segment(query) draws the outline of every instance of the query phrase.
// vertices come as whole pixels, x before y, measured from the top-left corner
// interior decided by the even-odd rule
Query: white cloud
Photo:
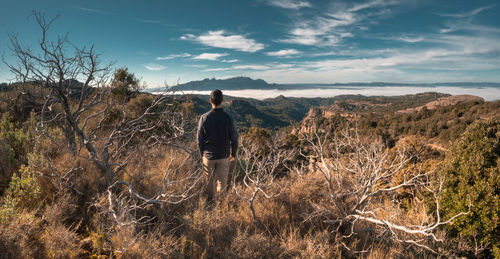
[[[410,43],[413,43],[420,42],[424,40],[424,37],[423,36],[415,37],[403,36],[399,38],[399,40]]]
[[[211,72],[224,71],[231,70],[231,68],[210,68],[212,69],[208,69],[202,70],[205,72]]]
[[[471,34],[477,34],[478,36],[487,35],[500,35],[500,27],[495,27],[483,25],[474,24],[471,19],[458,20],[456,19],[448,19],[444,24],[445,28],[439,30],[440,33],[444,34],[457,31],[465,31]]]
[[[500,77],[488,71],[500,71],[500,59],[498,43],[500,39],[500,28],[473,24],[473,19],[446,19],[439,32],[416,34],[409,32],[401,35],[374,33],[366,32],[365,37],[374,37],[378,40],[396,40],[410,43],[425,42],[421,49],[404,44],[399,48],[359,49],[346,47],[338,48],[311,48],[317,51],[301,53],[305,57],[317,57],[308,61],[295,61],[287,64],[271,63],[248,64],[244,61],[233,66],[217,68],[207,67],[206,72],[226,71],[224,75],[240,75],[243,71],[245,75],[281,83],[308,83],[389,81],[394,82],[409,82],[473,80],[466,77],[473,75],[484,81],[499,81]],[[284,42],[324,47],[342,43],[343,39],[354,36],[363,27],[375,24],[387,14],[386,7],[382,1],[372,0],[363,5],[347,4],[336,9],[327,9],[321,14],[309,19],[304,19],[303,16],[294,17],[296,22],[289,28],[287,37],[278,41]],[[284,56],[297,54],[299,48],[289,47],[263,53],[270,56]],[[185,34],[185,39],[193,40],[199,36]],[[399,1],[389,1],[391,5],[399,4]],[[217,57],[222,62],[230,61]],[[459,31],[461,35],[455,35],[454,31]],[[223,31],[220,35],[226,35]]]
[[[193,59],[200,60],[216,60],[221,57],[227,56],[229,54],[225,53],[203,53],[197,56],[193,57]]]
[[[446,86],[442,87],[414,86],[410,87],[404,86],[376,87],[350,86],[348,87],[316,88],[312,86],[308,89],[288,89],[284,90],[278,89],[254,89],[232,90],[225,90],[224,94],[228,96],[251,98],[262,100],[269,98],[274,98],[279,96],[311,98],[322,97],[332,97],[342,95],[360,94],[366,96],[398,96],[433,91],[443,93],[449,93],[454,95],[461,94],[468,94],[483,97],[486,101],[491,101],[500,99],[500,89],[496,88],[472,88],[452,87]],[[210,94],[210,91],[192,91],[191,94],[199,94],[206,95]],[[436,74],[431,75],[435,77],[443,78],[442,75]],[[271,82],[275,82],[266,78],[266,81]],[[467,80],[468,76],[463,79]],[[471,78],[472,80],[476,80],[475,78]]]
[[[318,17],[313,21],[303,22],[291,30],[288,37],[279,41],[284,43],[288,43],[313,46],[328,46],[337,45],[343,37],[353,37],[352,33],[346,31],[340,27],[349,25],[355,22],[355,18],[347,13],[338,13],[329,15],[331,17]]]
[[[354,32],[369,28],[366,26],[376,24],[378,20],[387,17],[391,14],[390,6],[401,4],[401,0],[373,0],[360,4],[346,3],[337,1],[330,4],[330,8],[325,8],[325,11],[309,19],[305,19],[301,16],[296,17],[296,22],[292,25],[286,38],[278,40],[278,42],[322,47],[329,46],[335,46],[341,43],[344,38],[354,37]]]
[[[322,60],[298,61],[281,64],[276,62],[264,64],[244,64],[227,68],[215,68],[215,71],[232,71],[227,73],[238,74],[238,70],[245,70],[245,75],[281,83],[311,83],[391,81],[389,82],[425,82],[473,80],[467,78],[479,71],[500,71],[500,59],[498,43],[500,39],[500,29],[494,27],[482,26],[468,22],[459,24],[454,28],[468,34],[455,35],[451,34],[427,33],[423,36],[410,34],[394,37],[386,37],[380,39],[399,40],[410,42],[424,41],[428,43],[424,49],[417,49],[407,47],[360,50],[345,48],[334,51],[319,53],[305,53],[305,55],[314,57],[325,56]],[[490,81],[500,81],[500,77],[494,73],[483,73],[477,80]],[[312,31],[304,31],[304,34],[315,35]]]
[[[434,43],[434,47],[417,50],[412,48],[392,49],[342,51],[322,54],[338,55],[337,57],[314,61],[295,62],[285,67],[267,65],[269,69],[251,71],[247,71],[246,75],[264,79],[271,82],[288,83],[317,83],[340,82],[367,82],[376,81],[399,82],[417,82],[456,81],[467,80],[471,72],[488,70],[493,71],[500,70],[500,59],[498,43],[500,39],[500,31],[495,33],[494,28],[479,27],[470,25],[471,35],[426,34],[425,42]],[[480,80],[487,81],[500,81],[500,76],[491,73],[482,75]],[[420,71],[417,73],[411,71],[416,69]]]
[[[239,60],[237,59],[232,59],[228,60],[222,60],[222,62],[227,63],[232,63],[239,62]]]
[[[98,9],[87,8],[78,6],[75,6],[73,7],[82,11],[96,13],[104,14],[108,14],[108,12]]]
[[[464,12],[456,14],[438,14],[438,15],[447,17],[460,18],[466,18],[474,16],[485,10],[490,9],[496,6],[497,5],[493,4],[491,5],[490,5],[482,7],[472,10],[468,12]]]
[[[295,66],[293,64],[279,63],[274,62],[270,63],[261,65],[257,64],[235,65],[231,66],[232,67],[215,68],[211,68],[203,70],[205,72],[230,71],[228,70],[247,70],[251,71],[262,70],[260,71],[268,70],[287,69],[292,68]]]
[[[345,33],[341,33],[338,35],[342,38],[354,37],[354,35],[352,33],[348,32],[343,32]]]
[[[339,55],[338,54],[340,53],[336,51],[328,51],[330,52],[325,52],[313,53],[308,56],[314,57],[327,56]]]
[[[277,63],[273,64],[269,64],[270,69],[281,69],[292,68],[296,65],[290,64],[286,64]]]
[[[478,49],[473,50],[463,46],[462,48],[454,50],[438,49],[434,49],[415,51],[407,51],[395,50],[387,56],[379,57],[344,59],[330,59],[315,61],[303,62],[300,67],[306,69],[320,71],[357,71],[361,73],[391,70],[396,71],[403,71],[407,69],[437,70],[441,71],[445,70],[449,71],[470,70],[470,71],[488,69],[500,69],[500,65],[498,58],[494,59],[486,60],[480,56],[489,52],[491,49],[486,46],[478,46]]]
[[[269,69],[269,66],[261,65],[237,65],[239,66],[234,66],[231,68],[236,69],[242,69],[259,70],[264,70]]]
[[[313,45],[318,45],[318,44],[320,40],[317,35],[308,35],[297,33],[291,32],[292,35],[285,39],[279,40],[279,42],[286,43],[304,45],[312,46]]]
[[[145,68],[151,71],[160,71],[165,69],[168,67],[165,67],[165,66],[153,63],[151,63],[143,65]]]
[[[244,36],[240,35],[232,35],[227,33],[223,30],[216,31],[209,31],[203,34],[198,36],[191,34],[186,34],[180,37],[184,40],[192,40],[207,46],[236,50],[244,52],[250,52],[252,53],[260,50],[264,48],[264,44],[258,42],[253,39],[249,39]]]
[[[401,1],[397,0],[373,0],[364,3],[358,4],[353,5],[352,7],[348,9],[351,12],[356,12],[365,9],[372,8],[376,8],[383,7],[387,6],[400,4]]]
[[[183,40],[195,39],[197,37],[193,34],[186,34],[182,36],[179,38]]]
[[[441,33],[448,33],[456,30],[453,28],[443,28],[438,31]]]
[[[207,65],[199,64],[186,64],[182,66],[186,67],[199,68],[203,68],[207,67]]]
[[[295,49],[285,49],[281,50],[273,52],[267,52],[266,55],[271,56],[287,56],[299,54],[300,52]]]
[[[181,54],[172,54],[167,56],[161,57],[156,57],[156,60],[168,60],[178,58],[190,57],[192,55],[188,53],[183,53]]]
[[[282,8],[289,9],[293,9],[297,10],[301,8],[307,7],[311,7],[311,5],[308,1],[292,0],[269,0],[266,2],[270,5]]]

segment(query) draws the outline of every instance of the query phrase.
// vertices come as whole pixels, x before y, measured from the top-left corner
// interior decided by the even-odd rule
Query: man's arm
[[[236,157],[238,146],[238,134],[234,121],[234,119],[230,117],[231,118],[230,123],[229,137],[231,142],[231,155],[234,159]]]
[[[202,157],[203,157],[204,145],[205,131],[203,127],[204,121],[204,116],[201,116],[198,124],[197,135],[197,143],[199,151]]]

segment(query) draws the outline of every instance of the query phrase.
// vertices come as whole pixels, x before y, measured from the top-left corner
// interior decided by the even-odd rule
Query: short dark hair
[[[222,103],[223,99],[223,95],[221,90],[217,89],[216,89],[211,92],[210,97],[211,102],[216,106],[220,105]]]

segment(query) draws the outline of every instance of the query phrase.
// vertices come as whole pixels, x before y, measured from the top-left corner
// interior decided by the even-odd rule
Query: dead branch
[[[321,174],[325,180],[329,198],[335,206],[336,210],[329,210],[331,219],[324,221],[336,225],[338,231],[344,228],[343,240],[361,232],[360,223],[374,224],[379,235],[388,237],[395,241],[414,245],[435,252],[428,244],[429,241],[434,242],[443,241],[435,235],[438,227],[449,224],[456,218],[469,212],[464,212],[457,214],[444,222],[439,213],[439,200],[442,190],[443,179],[437,180],[437,187],[435,181],[430,181],[431,176],[436,174],[432,171],[426,171],[416,166],[410,166],[411,157],[402,146],[394,152],[385,147],[380,139],[370,140],[361,137],[356,128],[345,128],[335,133],[329,132],[321,135],[317,128],[313,126],[302,137],[308,145],[309,151],[301,153],[313,163],[317,163],[317,172]],[[414,225],[408,224],[404,217],[405,213],[399,208],[395,193],[406,188],[414,188],[430,194],[434,197],[435,205],[434,215],[427,216],[420,224]],[[396,213],[387,213],[377,205],[387,198],[393,203]]]
[[[283,149],[279,149],[275,142],[268,145],[269,151],[263,155],[260,151],[260,147],[254,142],[244,139],[243,139],[239,149],[238,161],[239,167],[243,173],[242,186],[238,185],[235,179],[233,181],[233,188],[237,196],[247,201],[255,224],[259,222],[255,213],[254,202],[260,192],[266,199],[270,199],[280,195],[281,191],[270,193],[270,188],[273,184],[276,176],[276,170],[280,165],[291,157],[293,151],[288,151]],[[241,189],[244,188],[250,190],[249,194],[244,193]]]
[[[143,210],[152,204],[177,204],[193,196],[196,192],[195,187],[199,179],[199,172],[193,171],[187,174],[178,174],[179,169],[168,167],[163,173],[163,188],[151,197],[138,193],[132,184],[119,177],[126,172],[128,163],[147,149],[157,146],[179,145],[186,133],[186,124],[188,120],[180,105],[172,95],[151,95],[143,94],[137,102],[140,107],[135,110],[130,110],[126,103],[114,97],[111,82],[112,63],[103,63],[100,54],[95,51],[94,47],[78,47],[70,42],[67,35],[55,37],[50,37],[48,33],[51,25],[57,18],[47,20],[44,14],[35,11],[32,16],[40,28],[41,36],[35,48],[23,45],[14,33],[9,34],[11,52],[18,62],[6,65],[25,89],[42,89],[35,98],[42,100],[38,130],[40,135],[37,139],[45,138],[58,147],[61,154],[67,151],[75,158],[89,159],[99,170],[106,180],[107,208],[102,210],[109,213],[118,225],[137,224],[147,222],[152,219],[138,218],[134,214],[138,210]],[[57,168],[50,165],[50,157],[46,156],[52,173],[43,175],[50,178],[56,175],[61,186],[69,186],[79,193],[84,193],[72,187],[71,180],[80,168]],[[191,155],[186,155],[186,159],[191,159]],[[38,91],[27,91],[33,93]]]

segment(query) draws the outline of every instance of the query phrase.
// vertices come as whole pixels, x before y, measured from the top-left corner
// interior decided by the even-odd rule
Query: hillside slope
[[[265,81],[261,79],[252,79],[248,77],[233,77],[235,78],[223,79],[216,79],[214,78],[210,79],[206,79],[198,81],[193,81],[175,86],[172,87],[168,90],[177,91],[210,91],[214,89],[227,90],[255,89],[277,89],[279,85],[275,84],[269,84]]]

